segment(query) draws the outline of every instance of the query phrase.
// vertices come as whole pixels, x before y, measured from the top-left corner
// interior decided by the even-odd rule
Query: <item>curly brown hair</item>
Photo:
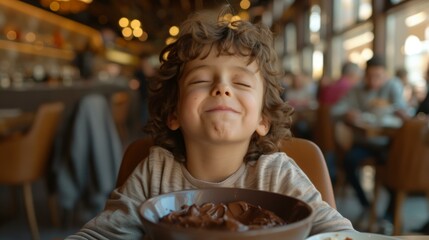
[[[273,47],[273,35],[269,28],[262,24],[255,24],[245,21],[235,21],[231,22],[220,20],[213,21],[201,15],[194,15],[182,24],[180,34],[175,42],[165,47],[160,54],[160,60],[161,64],[158,76],[150,81],[150,88],[149,105],[150,119],[144,130],[153,137],[155,144],[171,151],[177,161],[185,161],[186,151],[182,134],[180,129],[175,131],[170,130],[167,125],[169,115],[175,112],[179,98],[179,81],[185,64],[193,59],[206,57],[213,49],[220,55],[237,55],[248,58],[248,64],[256,61],[264,81],[264,100],[262,113],[270,123],[270,130],[266,136],[259,136],[256,132],[252,136],[244,161],[256,160],[263,154],[267,154],[279,151],[280,141],[291,136],[290,131],[293,109],[280,98],[282,89],[280,82],[281,72],[279,68],[277,55]]]

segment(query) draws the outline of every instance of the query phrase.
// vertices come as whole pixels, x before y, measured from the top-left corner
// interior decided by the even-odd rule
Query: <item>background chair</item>
[[[282,147],[282,151],[286,152],[289,156],[295,160],[296,162],[307,175],[322,195],[322,199],[335,209],[336,205],[331,182],[324,157],[319,147],[312,142],[307,140],[296,138],[283,141]],[[117,187],[123,184],[139,162],[146,158],[149,153],[149,148],[154,144],[151,138],[143,138],[135,141],[128,146],[123,157],[118,176],[116,185]]]
[[[55,136],[64,108],[64,104],[59,102],[54,103],[49,103],[41,105],[37,111],[34,121],[28,132],[21,134],[16,134],[4,139],[0,139],[0,184],[11,185],[17,185],[22,186],[26,212],[29,223],[32,236],[33,239],[39,239],[39,234],[33,202],[32,189],[32,183],[39,179],[46,174],[48,168],[49,156],[51,152]]]
[[[378,167],[376,173],[376,181],[374,191],[374,199],[372,203],[372,207],[370,219],[370,226],[372,226],[376,218],[376,207],[380,189],[383,184],[394,192],[394,214],[393,218],[394,224],[394,230],[393,235],[401,235],[402,215],[401,208],[408,193],[419,192],[424,192],[429,198],[429,148],[428,135],[429,137],[428,123],[427,119],[415,118],[410,120],[405,121],[403,125],[397,132],[394,137],[389,151],[389,155],[385,165]]]

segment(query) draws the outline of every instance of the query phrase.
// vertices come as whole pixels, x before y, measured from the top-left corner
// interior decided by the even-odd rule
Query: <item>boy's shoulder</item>
[[[281,182],[290,181],[299,181],[305,174],[300,168],[295,161],[284,152],[277,152],[261,156],[257,161],[249,162],[246,167],[246,175],[251,178],[256,178],[264,182],[269,185],[274,184],[271,179],[276,179]]]
[[[149,154],[146,160],[148,165],[151,166],[158,165],[162,165],[166,163],[167,162],[176,162],[172,153],[168,150],[162,147],[155,145],[150,148]]]
[[[249,166],[255,167],[284,169],[286,167],[288,168],[292,166],[296,166],[296,165],[295,161],[284,152],[279,151],[281,152],[276,152],[269,154],[261,155],[257,161],[253,161],[249,162]]]

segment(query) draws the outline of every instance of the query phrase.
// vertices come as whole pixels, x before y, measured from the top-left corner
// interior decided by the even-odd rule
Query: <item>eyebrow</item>
[[[185,71],[183,71],[182,76],[182,78],[185,77],[191,73],[202,68],[209,67],[209,65],[205,65],[205,64],[203,65],[199,65],[194,67],[190,69],[189,70],[185,68]]]
[[[249,74],[250,75],[254,75],[252,76],[257,75],[255,74],[259,71],[258,69],[254,72],[249,69],[245,67],[239,66],[232,66],[232,68],[240,70],[245,72]]]

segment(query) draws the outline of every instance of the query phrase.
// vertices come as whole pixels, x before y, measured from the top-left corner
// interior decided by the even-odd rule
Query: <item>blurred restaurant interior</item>
[[[429,172],[429,125],[424,113],[416,109],[425,102],[429,72],[429,1],[423,0],[158,0],[0,0],[0,176],[0,239],[61,239],[74,232],[102,209],[107,196],[114,187],[121,159],[126,148],[134,140],[145,137],[142,128],[148,118],[147,105],[146,79],[156,74],[161,49],[174,42],[180,30],[180,24],[190,14],[197,11],[216,16],[223,5],[231,4],[232,13],[223,17],[229,20],[240,19],[253,22],[261,22],[271,27],[275,35],[274,44],[284,71],[285,99],[296,108],[292,131],[295,136],[314,141],[324,154],[332,180],[338,210],[353,222],[355,229],[391,235],[412,234],[429,234],[429,224],[424,232],[423,226],[429,222]],[[369,159],[359,166],[359,179],[366,195],[378,214],[373,220],[369,210],[362,207],[348,181],[342,162],[356,131],[331,119],[331,104],[320,102],[320,89],[342,77],[343,63],[352,62],[364,73],[367,61],[377,55],[385,59],[385,70],[391,81],[398,81],[405,74],[402,88],[410,119],[419,117],[424,124],[416,131],[402,136],[414,144],[395,144],[407,120],[387,119],[388,130],[374,127],[359,130],[367,136],[381,135],[388,136],[399,155],[403,154],[410,165],[414,160],[419,172],[403,173],[398,169],[392,173],[398,180],[406,181],[407,177],[419,179],[421,187],[401,189],[406,193],[398,202],[401,222],[400,229],[394,229],[394,222],[382,218],[390,195],[377,178],[379,166]],[[379,111],[366,115],[368,122],[382,123],[383,113]],[[295,87],[309,89],[303,100],[301,93],[292,94]],[[417,157],[410,153],[420,142],[424,145]],[[27,209],[34,204],[35,215],[28,214]],[[397,148],[413,145],[401,152]],[[23,150],[25,154],[13,153]],[[393,154],[387,149],[389,157]]]

